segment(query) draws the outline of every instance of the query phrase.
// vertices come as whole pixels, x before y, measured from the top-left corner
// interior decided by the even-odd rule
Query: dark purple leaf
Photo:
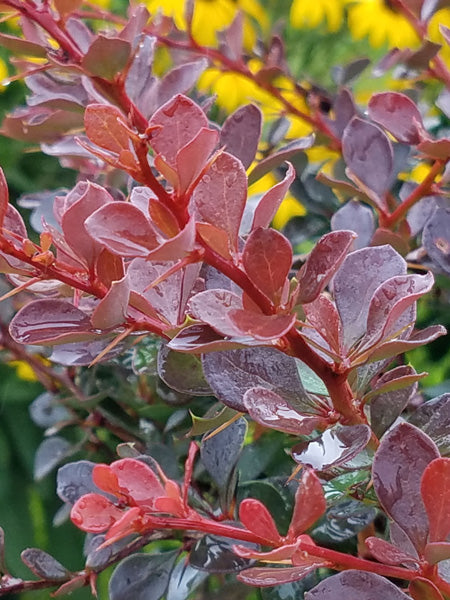
[[[158,107],[169,101],[178,94],[187,94],[195,84],[206,67],[208,63],[206,59],[202,59],[192,62],[186,62],[173,68],[164,75],[157,87],[157,97]]]
[[[59,468],[57,474],[57,493],[61,500],[73,504],[84,495],[90,493],[99,493],[99,490],[92,480],[92,472],[96,463],[85,460],[78,461],[66,464]]]
[[[370,59],[366,58],[359,58],[344,66],[336,66],[332,68],[332,74],[334,82],[339,86],[343,86],[346,85],[359,76],[367,67],[370,63]]]
[[[344,344],[348,348],[365,334],[370,301],[375,291],[383,282],[392,277],[406,274],[406,262],[391,246],[381,246],[362,249],[351,253],[347,256],[334,278],[333,285],[335,299],[344,329]]]
[[[175,551],[158,554],[134,554],[121,561],[114,570],[108,585],[109,596],[111,600],[159,600],[164,595],[168,585],[172,569],[176,559],[177,552]]]
[[[184,556],[176,565],[172,571],[166,595],[166,600],[184,600],[190,596],[197,587],[204,581],[207,576],[207,573],[194,568],[186,562]]]
[[[408,596],[395,585],[386,579],[376,574],[367,572],[352,570],[348,570],[327,578],[312,590],[305,594],[305,600],[335,600],[339,599],[352,600],[373,600],[377,599],[392,600],[410,600]]]
[[[57,364],[67,366],[89,366],[100,353],[104,351],[107,346],[111,342],[111,338],[106,337],[100,340],[87,340],[82,342],[57,345],[53,349],[49,359]],[[103,355],[102,362],[110,360],[124,351],[125,345],[122,343],[117,345],[107,353]]]
[[[383,206],[385,203],[383,197],[385,193],[389,188],[393,169],[393,151],[391,143],[385,133],[377,126],[356,117],[347,125],[342,138],[343,155],[350,173],[356,177],[357,181],[362,183],[366,190],[375,194],[375,200]]]
[[[49,392],[44,392],[37,397],[31,404],[29,408],[30,415],[34,423],[41,427],[48,428],[62,421],[66,421],[72,418],[71,412],[62,404],[58,400],[58,396],[54,395]]]
[[[409,555],[390,543],[380,538],[374,537],[368,537],[365,542],[373,558],[384,564],[393,565],[397,565],[416,566],[417,562],[414,556]]]
[[[417,145],[421,140],[424,129],[421,115],[415,103],[406,95],[396,92],[384,92],[382,93],[374,94],[369,101],[368,109],[370,118],[380,124],[400,142],[406,144]]]
[[[205,378],[203,372],[202,364],[199,356],[178,353],[171,350],[166,345],[162,345],[158,354],[158,373],[161,378],[170,388],[182,393],[198,396],[212,395],[212,391]]]
[[[376,493],[385,511],[406,533],[419,553],[423,552],[428,536],[428,520],[423,502],[420,496],[420,486],[423,473],[428,464],[434,459],[439,457],[439,452],[434,442],[417,428],[407,423],[401,423],[385,435],[376,453],[373,465],[373,480]]]
[[[245,419],[241,418],[228,425],[224,430],[212,434],[212,435],[206,439],[202,440],[200,451],[201,459],[204,466],[219,488],[223,490],[227,487],[243,447],[244,440],[247,429],[247,424]]]
[[[246,391],[243,400],[245,408],[253,420],[266,427],[278,430],[298,436],[311,434],[316,429],[320,429],[326,427],[328,421],[324,418],[316,415],[308,414],[300,414],[285,400],[277,393],[269,389],[261,387],[255,387]]]
[[[434,264],[446,274],[450,276],[450,209],[438,208],[424,226],[422,242],[430,257]]]
[[[275,185],[265,193],[255,208],[251,230],[261,227],[265,228],[268,227],[286,194],[291,184],[295,178],[295,171],[293,167],[289,162],[286,174],[283,180]]]
[[[217,398],[225,404],[239,411],[245,411],[243,398],[246,391],[255,387],[262,387],[275,391],[285,399],[289,400],[306,396],[299,377],[295,360],[283,353],[273,348],[253,348],[251,349],[233,350],[204,355],[202,360],[205,377]],[[301,401],[297,404],[292,404],[296,409],[300,406]]]
[[[66,439],[58,436],[52,436],[44,440],[37,449],[34,460],[34,480],[39,481],[42,479],[49,473],[63,460],[75,451],[75,450]]]
[[[410,417],[410,423],[421,429],[426,434],[437,444],[441,454],[446,455],[450,454],[450,392],[435,398],[421,405]]]
[[[298,273],[297,277],[299,284],[299,292],[297,302],[303,304],[309,303],[316,299],[325,288],[344,260],[355,237],[354,231],[337,231],[324,235],[317,243],[309,255],[306,261]]]
[[[231,248],[236,251],[238,247],[238,235],[247,197],[247,178],[244,167],[240,161],[230,154],[223,152],[214,161],[195,188],[192,199],[196,214],[199,219],[211,224],[225,231],[228,235]]]
[[[41,299],[29,303],[20,310],[11,321],[10,328],[11,335],[17,342],[25,344],[52,344],[71,341],[79,341],[93,337],[94,333],[92,329],[89,317],[83,312],[67,301],[55,299]]]
[[[262,292],[277,306],[284,300],[282,295],[287,283],[287,279],[292,263],[292,248],[290,242],[280,233],[273,229],[256,228],[252,231],[245,244],[242,256],[243,264],[249,278],[256,286]]]
[[[353,245],[356,250],[370,245],[371,240],[375,230],[375,221],[373,211],[367,206],[358,201],[351,200],[334,213],[331,219],[331,228],[333,231],[342,230],[354,230],[358,237],[354,240]]]
[[[239,108],[226,119],[222,127],[220,139],[221,146],[225,146],[226,151],[238,158],[246,169],[251,165],[255,157],[261,133],[262,118],[262,114],[259,108],[253,104],[249,104]]]
[[[204,535],[189,554],[189,564],[195,568],[212,573],[234,573],[243,569],[251,565],[253,561],[237,556],[232,550],[233,545],[236,544],[236,540],[217,536]],[[240,542],[240,545],[246,546],[252,549],[258,549],[256,544]]]
[[[257,346],[262,343],[248,337],[224,339],[223,336],[207,325],[193,325],[185,328],[173,338],[168,345],[170,349],[181,352],[192,352],[197,354],[201,353],[216,352],[227,350],[233,350],[241,348],[245,346]]]
[[[438,458],[430,463],[426,468],[423,473],[421,484],[421,494],[428,517],[430,530],[429,537],[429,542],[437,542],[446,541],[450,532],[450,458]]]
[[[304,565],[300,566],[279,568],[273,567],[256,567],[245,570],[238,574],[237,578],[245,584],[261,587],[266,587],[275,586],[300,580],[313,571],[328,564],[326,561],[311,556]]]
[[[268,157],[259,162],[251,172],[248,177],[248,185],[250,185],[261,178],[264,175],[302,151],[310,148],[314,144],[315,136],[312,134],[306,137],[297,139],[282,147]]]
[[[344,87],[339,93],[333,104],[333,109],[335,117],[333,121],[329,121],[330,125],[339,139],[341,138],[345,128],[352,118],[358,114],[358,111],[351,92]],[[366,61],[366,59],[361,59],[362,61]]]
[[[99,34],[90,46],[82,61],[82,65],[92,76],[99,77],[112,81],[118,73],[123,71],[129,59],[131,51],[131,47],[128,42],[119,38],[106,37]]]
[[[38,43],[7,34],[2,32],[0,35],[0,43],[5,49],[9,50],[18,55],[24,55],[30,57],[45,58],[47,54],[47,47]]]
[[[374,350],[368,353],[367,360],[374,361],[382,360],[396,356],[402,353],[407,352],[415,348],[433,341],[439,337],[446,334],[447,332],[443,326],[437,325],[431,326],[423,330],[415,331],[411,334],[407,333],[407,339],[402,339],[402,336],[393,341],[381,342],[374,348]]]
[[[37,576],[41,579],[59,581],[64,581],[70,577],[70,572],[58,561],[48,553],[38,548],[26,548],[21,554],[21,558],[24,564]]]
[[[365,425],[355,425],[353,426],[337,426],[324,432],[322,435],[314,439],[297,444],[293,447],[291,452],[293,458],[297,463],[309,466],[319,471],[324,471],[341,465],[349,461],[362,451],[367,445],[370,439],[371,431],[369,427]]]

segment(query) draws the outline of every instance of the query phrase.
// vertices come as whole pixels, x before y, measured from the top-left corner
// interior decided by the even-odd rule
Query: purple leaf
[[[224,230],[228,235],[231,248],[236,251],[238,246],[238,234],[247,196],[247,177],[241,162],[230,154],[224,152],[217,157],[196,187],[192,197],[196,215],[202,220]]]
[[[295,177],[295,171],[291,163],[287,163],[288,167],[286,174],[283,180],[275,185],[265,193],[259,202],[254,212],[251,230],[261,227],[265,228],[268,227],[278,209]]]
[[[225,340],[222,335],[217,333],[214,329],[207,325],[193,325],[185,328],[173,338],[168,345],[170,349],[181,352],[191,352],[196,354],[210,352],[217,352],[225,350],[233,350],[241,348],[245,346],[257,346],[262,343],[248,337],[244,338],[234,337]]]
[[[420,555],[423,551],[428,537],[428,520],[423,502],[420,495],[420,486],[423,473],[429,463],[440,456],[437,447],[431,439],[415,427],[407,423],[401,423],[385,435],[376,453],[373,465],[373,478],[375,491],[385,511],[404,531],[408,536]]]
[[[437,200],[438,202],[438,197],[434,196],[427,196],[422,198],[408,211],[407,220],[411,233],[412,238],[422,231],[425,225],[432,216],[434,212],[438,207]],[[402,187],[400,194],[401,201],[404,201],[408,194],[413,192],[417,185],[409,186],[406,182]]]
[[[426,434],[436,443],[442,455],[448,455],[450,451],[450,393],[447,393],[433,399],[421,405],[410,417],[410,423],[421,429]]]
[[[344,260],[355,237],[354,231],[337,231],[324,235],[317,243],[311,252],[306,261],[298,273],[297,277],[299,284],[299,292],[297,302],[303,304],[309,303],[316,299],[325,288]]]
[[[130,298],[130,284],[128,276],[125,276],[120,280],[112,282],[111,286],[106,295],[101,300],[95,309],[91,317],[91,323],[94,328],[102,330],[115,328],[122,324],[126,321],[129,298]]]
[[[245,412],[244,395],[247,390],[256,387],[261,387],[272,390],[284,398],[289,400],[296,397],[302,398],[305,393],[299,377],[295,360],[279,351],[272,348],[253,348],[251,349],[232,350],[204,355],[202,359],[205,377],[217,398],[225,404],[238,411]],[[297,404],[292,404],[297,408]]]
[[[364,191],[372,192],[373,199],[384,206],[383,196],[390,186],[391,177],[393,172],[393,151],[391,143],[385,133],[377,126],[356,117],[346,127],[342,139],[343,155],[349,170],[364,186]]]
[[[300,464],[309,466],[319,471],[324,471],[341,465],[349,461],[362,451],[367,445],[370,439],[371,431],[369,427],[365,425],[355,425],[353,426],[337,426],[324,432],[322,435],[312,440],[299,443],[292,448],[292,456],[295,461]]]
[[[300,566],[280,568],[270,567],[253,567],[240,572],[237,576],[239,580],[248,585],[263,587],[275,586],[301,580],[313,571],[328,564],[326,561],[314,557],[310,557],[305,565]]]
[[[450,276],[450,209],[438,208],[425,225],[423,232],[422,242],[430,257],[434,264],[446,274]]]
[[[118,73],[123,71],[129,59],[131,51],[131,47],[128,42],[119,38],[106,37],[99,34],[90,46],[82,61],[82,65],[92,76],[99,77],[112,81]]]
[[[92,214],[85,222],[85,227],[92,239],[106,246],[113,253],[125,257],[146,257],[150,251],[158,246],[158,241],[156,233],[152,227],[150,222],[142,212],[132,204],[118,201],[104,206]]]
[[[225,146],[226,151],[240,160],[246,170],[251,165],[255,157],[261,133],[262,119],[262,114],[259,108],[253,104],[249,104],[239,108],[225,120],[222,129],[220,139],[221,146]]]
[[[370,118],[380,124],[400,142],[406,144],[417,145],[421,140],[421,135],[424,130],[421,114],[413,101],[406,95],[396,92],[385,92],[374,94],[369,101],[368,109]]]
[[[365,333],[370,300],[378,287],[386,280],[397,275],[406,275],[406,263],[402,257],[389,246],[375,247],[365,248],[351,253],[347,256],[334,278],[333,287],[336,304],[344,329],[344,342],[347,349]]]
[[[26,548],[21,554],[21,558],[24,564],[38,577],[46,580],[63,581],[70,578],[70,572],[52,556],[43,550],[36,548]]]
[[[85,313],[66,301],[57,299],[42,299],[33,301],[26,305],[15,315],[10,324],[10,333],[14,340],[23,344],[54,344],[71,341],[80,341],[91,338],[94,334],[89,317]]]
[[[407,352],[415,348],[429,343],[441,336],[447,333],[446,329],[440,325],[434,325],[423,330],[415,331],[411,334],[407,334],[407,339],[398,339],[391,341],[381,342],[366,356],[367,360],[376,361],[396,356],[402,353]]]
[[[335,116],[335,120],[329,122],[331,126],[338,138],[341,138],[345,128],[352,118],[358,114],[358,111],[351,93],[347,88],[342,88],[333,104],[333,109]]]
[[[351,200],[335,212],[331,219],[331,228],[333,231],[342,230],[354,230],[358,237],[354,241],[353,245],[355,250],[371,245],[369,244],[375,231],[375,221],[373,211],[367,206],[358,201]]]
[[[208,127],[208,121],[203,111],[191,100],[185,96],[179,94],[172,98],[157,110],[149,121],[149,130],[151,133],[151,139],[150,143],[155,153],[161,155],[166,163],[173,168],[176,166],[176,158],[180,149],[193,140],[200,130]]]
[[[67,502],[73,504],[84,495],[90,493],[99,493],[99,490],[92,480],[92,472],[96,463],[85,460],[78,461],[66,464],[59,468],[57,474],[57,493],[59,497],[63,502]]]
[[[250,173],[248,177],[248,185],[250,185],[261,178],[264,175],[302,151],[308,149],[313,146],[315,139],[314,133],[306,137],[297,139],[282,147],[268,157],[260,161]]]
[[[176,94],[186,94],[196,84],[197,80],[208,65],[206,58],[192,62],[186,62],[175,67],[166,73],[157,86],[157,98],[158,106],[170,101]]]
[[[53,348],[49,360],[60,365],[69,366],[89,366],[105,349],[111,341],[111,337],[105,337],[100,340],[89,340],[78,342],[58,345]],[[116,345],[109,351],[103,355],[101,362],[105,362],[123,353],[126,346],[122,343]]]
[[[50,427],[62,421],[67,421],[72,419],[73,415],[65,406],[58,401],[58,396],[54,395],[49,392],[44,392],[35,398],[30,405],[29,410],[30,415],[34,423],[41,427],[46,428]]]
[[[251,281],[276,305],[282,303],[282,294],[288,282],[287,278],[292,264],[292,248],[290,242],[280,233],[272,229],[259,228],[252,231],[245,244],[242,256],[243,265]]]
[[[164,595],[167,588],[171,572],[175,562],[177,554],[176,552],[165,552],[160,554],[142,554],[144,553],[133,554],[122,560],[115,568],[110,579],[108,588],[110,600],[124,600],[128,598],[135,600],[158,600]]]
[[[269,389],[261,387],[255,387],[246,391],[244,395],[243,402],[245,407],[252,419],[265,427],[285,432],[296,436],[309,435],[316,429],[320,429],[326,427],[327,423],[326,419],[319,416],[308,414],[300,414],[285,400],[277,393]]]
[[[417,563],[417,559],[413,556],[409,555],[390,543],[380,538],[374,537],[368,537],[365,542],[373,558],[374,558],[383,564],[392,565],[401,565],[412,566],[411,563],[415,566]]]
[[[45,439],[44,440],[37,449],[34,459],[34,467],[33,472],[35,481],[40,481],[56,467],[61,462],[77,450],[65,439],[58,436],[53,436]]]
[[[367,572],[352,570],[348,570],[327,578],[312,590],[305,594],[305,600],[335,600],[339,599],[352,600],[372,600],[376,599],[395,600],[410,600],[409,596],[400,590],[397,586],[386,579],[376,574]]]

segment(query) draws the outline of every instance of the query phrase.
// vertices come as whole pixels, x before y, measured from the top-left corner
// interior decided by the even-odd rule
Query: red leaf
[[[326,561],[311,557],[310,562],[302,566],[282,568],[266,567],[256,567],[244,570],[237,574],[237,579],[248,585],[263,587],[275,586],[300,580],[313,571],[328,564]]]
[[[115,506],[110,500],[99,494],[91,493],[83,496],[77,500],[71,510],[71,520],[76,526],[84,531],[92,533],[100,533],[105,531],[115,522],[122,517],[123,511]]]
[[[180,149],[193,140],[200,130],[208,127],[208,120],[202,109],[191,100],[185,96],[178,94],[157,110],[153,115],[149,122],[149,130],[151,137],[150,145],[157,154],[161,155],[166,163],[172,167],[176,167],[176,158]]]
[[[258,340],[265,341],[272,341],[282,337],[294,326],[296,319],[296,315],[266,315],[242,309],[234,309],[229,312],[229,316],[230,320],[237,329],[239,335],[248,335]]]
[[[299,286],[298,303],[305,304],[311,302],[323,291],[337,270],[344,260],[355,238],[355,233],[351,231],[340,230],[324,235],[317,243],[308,257],[305,263],[299,271],[297,275]]]
[[[287,163],[288,167],[286,174],[283,180],[266,192],[259,202],[255,210],[251,230],[253,230],[259,227],[268,227],[286,194],[295,177],[295,171],[291,163]]]
[[[303,308],[308,321],[320,335],[328,344],[333,352],[340,356],[342,349],[342,326],[340,318],[334,303],[326,296],[321,293],[315,300],[310,303],[305,304]]]
[[[429,521],[430,533],[429,538],[429,542],[446,541],[450,531],[450,458],[438,458],[430,463],[426,468],[423,473],[421,484],[421,493]]]
[[[214,130],[206,128],[202,128],[192,140],[179,150],[176,157],[176,170],[178,177],[177,194],[180,195],[184,194],[200,175],[218,142],[219,136],[218,132]]]
[[[158,246],[158,240],[155,232],[146,216],[136,207],[126,202],[117,201],[109,204],[94,212],[85,222],[86,229],[91,237],[98,242],[103,244],[113,253],[125,257],[146,257],[152,249]]]
[[[413,600],[444,600],[444,597],[434,583],[427,579],[421,577],[417,577],[411,581],[408,590]]]
[[[317,521],[324,513],[326,509],[326,502],[321,483],[312,469],[304,468],[302,474],[302,478],[296,493],[294,509],[288,533],[288,539],[294,539],[303,533]]]
[[[227,232],[231,248],[236,251],[238,243],[238,234],[247,196],[247,179],[245,171],[240,161],[228,153],[224,152],[217,157],[196,187],[192,196],[196,214],[200,219],[217,227]]]
[[[240,309],[242,305],[241,300],[238,295],[227,290],[214,289],[201,292],[192,297],[189,302],[189,308],[193,317],[209,325],[223,335],[233,337],[241,335],[239,327],[233,323],[230,318],[230,313],[232,309]]]
[[[426,140],[421,142],[417,147],[420,152],[430,158],[437,160],[447,160],[450,156],[450,138],[443,138],[436,140]]]
[[[228,236],[225,231],[209,223],[202,223],[196,222],[196,228],[198,233],[207,246],[219,254],[226,259],[232,261],[232,257],[230,253]]]
[[[100,35],[99,34],[89,47],[82,61],[82,65],[91,75],[100,77],[112,81],[117,74],[121,73],[127,64],[130,56],[131,46],[128,42],[119,38],[108,37]]]
[[[194,249],[195,243],[195,236],[196,232],[195,227],[195,221],[192,217],[183,229],[173,237],[164,241],[156,248],[147,254],[147,260],[162,261],[176,261],[182,259]]]
[[[6,214],[8,206],[9,196],[7,183],[3,171],[0,167],[0,229],[2,228]]]
[[[111,469],[117,476],[120,487],[128,493],[138,505],[152,505],[154,500],[158,497],[165,496],[165,491],[157,476],[150,467],[143,462],[132,458],[125,458],[111,463]]]
[[[109,329],[117,327],[126,321],[127,312],[130,295],[130,285],[128,277],[124,276],[121,280],[112,282],[111,286],[107,293],[97,306],[91,316],[91,323],[94,328],[102,330]]]
[[[384,92],[382,93],[374,94],[369,101],[368,109],[370,118],[380,124],[401,143],[416,145],[421,141],[421,133],[424,129],[420,112],[414,102],[406,95],[396,92]]]
[[[417,559],[414,557],[404,552],[392,544],[382,539],[375,537],[368,537],[366,540],[366,544],[372,556],[381,563],[389,565],[411,565],[411,563],[417,564]]]
[[[239,518],[246,529],[267,540],[270,545],[279,545],[281,538],[274,521],[267,508],[259,500],[248,498],[242,501],[239,506]]]
[[[92,474],[92,478],[93,482],[97,487],[103,491],[114,495],[121,499],[120,487],[117,476],[111,469],[110,465],[104,464],[96,464],[93,469]]]
[[[86,107],[84,121],[86,134],[90,141],[102,148],[118,155],[124,150],[130,150],[130,133],[127,128],[124,116],[120,110],[114,106],[101,104],[91,104]]]
[[[313,415],[300,414],[292,408],[290,404],[274,391],[261,387],[255,387],[248,390],[245,394],[243,399],[245,407],[253,420],[266,427],[278,430],[298,436],[311,434],[316,429],[322,429],[327,423],[326,419],[319,416]]]
[[[282,303],[282,291],[285,287],[292,262],[292,248],[290,242],[280,233],[272,229],[258,228],[251,233],[244,247],[242,258],[243,264],[248,276],[259,289],[276,304]]]

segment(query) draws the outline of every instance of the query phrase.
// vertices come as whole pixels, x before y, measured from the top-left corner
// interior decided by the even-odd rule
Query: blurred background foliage
[[[418,44],[405,21],[384,0],[260,0],[196,0],[197,21],[193,25],[202,43],[211,43],[216,31],[228,25],[239,8],[246,13],[246,40],[250,47],[256,40],[255,24],[263,40],[272,31],[279,32],[286,45],[286,55],[292,72],[301,84],[314,85],[326,93],[335,91],[336,66],[342,66],[358,58],[367,57],[373,65],[394,45],[401,47]],[[34,545],[50,552],[70,569],[82,569],[83,534],[68,522],[54,528],[51,522],[61,503],[55,495],[55,471],[37,483],[33,478],[35,452],[43,439],[43,431],[30,420],[29,405],[43,390],[30,371],[17,365],[0,364],[0,520],[6,535],[7,562],[12,572],[19,576],[30,577],[20,558],[20,551]],[[0,137],[0,162],[5,172],[12,198],[17,199],[22,194],[74,185],[76,173],[62,168],[56,160],[21,142]],[[431,373],[422,383],[424,394],[430,398],[449,390],[450,374],[450,355],[447,338],[443,337],[428,346],[417,349],[408,357],[417,370]],[[434,323],[441,323],[450,329],[450,281],[438,276],[436,287],[420,304],[417,326],[421,328]],[[141,418],[155,418],[163,426],[169,417],[189,427],[190,419],[186,409],[160,401],[156,390],[149,404],[141,403],[133,408]],[[284,451],[281,434],[272,434],[274,444],[265,443],[266,464],[259,466],[268,478],[290,473],[292,462]],[[373,92],[388,89],[404,89],[410,82],[392,81],[390,73],[376,79],[369,66],[359,77],[355,87],[357,98],[363,105]],[[313,207],[306,202],[300,207],[298,200],[303,201],[300,194],[286,204],[277,224],[288,233],[300,231]],[[0,89],[0,117],[25,101],[25,87],[22,82],[14,81]],[[300,597],[302,582],[262,591],[245,589],[250,599],[276,600]],[[147,0],[148,7],[173,17],[179,27],[183,27],[183,0]],[[255,460],[258,456],[256,441],[243,456],[241,467],[249,480],[258,476]],[[253,486],[251,494],[279,507],[280,496],[276,486]],[[127,0],[92,0],[91,4],[125,13]],[[220,85],[227,94],[236,81],[233,77],[218,84],[214,77],[206,81],[205,86],[220,96]],[[0,49],[0,78],[6,78],[14,73],[5,51]],[[203,598],[225,597],[223,588],[212,580]],[[435,17],[435,21],[450,25],[450,9],[444,7]],[[49,598],[49,591],[20,594],[21,600]],[[108,572],[101,575],[100,598],[107,599]],[[87,590],[77,590],[72,596],[75,600],[92,597]],[[226,598],[242,598],[242,588],[235,590],[229,588]],[[204,414],[204,400],[197,405],[189,404],[193,413]],[[326,230],[327,220],[322,217],[314,233],[320,234]],[[154,377],[145,373],[139,384],[153,385]],[[117,440],[105,433],[105,443],[113,448]],[[445,129],[449,125],[442,117],[435,127]],[[119,391],[123,394],[133,393],[134,384]],[[93,448],[91,458],[98,459],[97,448]],[[307,251],[300,242],[296,250]],[[319,154],[315,160],[331,158]],[[106,385],[99,369],[99,381]],[[80,459],[82,454],[73,456],[72,460]],[[245,487],[241,493],[251,495]]]

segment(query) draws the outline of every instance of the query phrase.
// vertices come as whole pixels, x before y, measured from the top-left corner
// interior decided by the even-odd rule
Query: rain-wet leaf
[[[206,535],[196,544],[189,557],[189,562],[194,568],[213,573],[235,573],[251,565],[255,561],[239,557],[232,551],[233,544],[236,544],[236,540],[218,536]],[[259,547],[255,544],[240,541],[239,544],[258,551]]]
[[[190,394],[198,396],[205,396],[212,395],[212,391],[204,377],[202,364],[199,356],[188,354],[177,353],[169,349],[166,345],[162,345],[158,354],[158,373],[162,380],[171,388],[181,393]]]
[[[37,397],[31,404],[29,408],[30,415],[33,421],[40,427],[47,428],[52,426],[62,421],[70,420],[72,416],[70,412],[65,406],[58,402],[58,396],[54,395],[49,392],[44,392]]]
[[[372,96],[369,102],[368,109],[370,118],[380,124],[401,143],[414,145],[419,143],[421,139],[421,133],[424,129],[420,112],[414,102],[406,95],[396,92],[382,92]]]
[[[450,210],[445,208],[438,208],[432,216],[426,223],[423,231],[422,242],[430,257],[434,264],[448,275],[450,275]]]
[[[372,523],[377,515],[377,511],[374,507],[365,505],[361,502],[351,499],[344,499],[328,509],[325,515],[313,529],[312,535],[316,543],[325,545],[332,544],[338,544],[355,538],[356,534],[365,529],[368,525]]]
[[[259,108],[253,104],[248,104],[239,108],[226,119],[222,127],[220,139],[220,144],[231,154],[238,158],[246,169],[250,166],[254,159],[261,133],[262,114]]]
[[[262,587],[278,585],[300,580],[316,569],[327,565],[327,562],[318,558],[310,557],[308,564],[300,566],[280,568],[274,567],[256,567],[248,569],[238,574],[237,578],[248,585]]]
[[[373,573],[353,570],[348,570],[327,578],[312,590],[305,594],[305,600],[336,600],[340,598],[347,600],[370,600],[383,598],[387,600],[408,600],[409,596],[404,593],[395,585],[383,577]]]
[[[421,405],[410,417],[409,422],[419,428],[435,442],[439,449],[442,455],[450,455],[450,392],[437,397]]]
[[[40,578],[48,580],[64,580],[70,577],[70,572],[58,561],[52,556],[43,550],[36,548],[28,548],[21,553],[21,558],[25,565],[36,575]]]
[[[167,552],[160,554],[136,554],[129,556],[119,563],[112,575],[109,584],[109,596],[111,600],[158,600],[165,594],[169,581],[170,575],[178,552]]]
[[[171,574],[169,584],[166,595],[166,600],[184,600],[207,578],[207,573],[194,568],[188,563],[186,558],[182,558],[175,566]]]
[[[61,500],[73,504],[82,496],[89,493],[99,492],[92,479],[92,472],[96,463],[85,460],[78,461],[66,464],[59,468],[57,474],[57,493]]]
[[[34,477],[37,482],[42,479],[49,473],[63,460],[72,454],[75,450],[67,440],[58,436],[53,436],[48,438],[47,438],[41,443],[36,452],[34,462]]]
[[[421,483],[421,494],[428,517],[430,530],[429,537],[430,542],[446,541],[450,531],[450,458],[438,458],[430,463],[424,470]]]

